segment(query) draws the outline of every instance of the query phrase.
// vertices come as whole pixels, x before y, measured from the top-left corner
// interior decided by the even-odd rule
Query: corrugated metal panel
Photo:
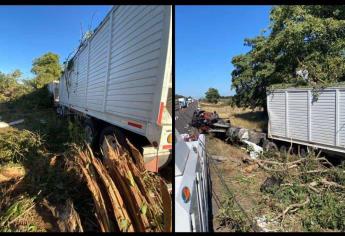
[[[280,93],[276,93],[270,94],[269,99],[270,118],[271,126],[271,133],[272,135],[285,136],[286,128],[286,123],[285,114],[286,110],[285,101],[285,93],[283,92],[278,92]]]
[[[306,91],[302,92],[289,92],[288,95],[288,119],[289,129],[288,131],[289,137],[302,140],[307,140],[308,138],[308,94]]]
[[[91,41],[90,48],[89,74],[88,75],[89,77],[87,89],[87,108],[97,111],[103,111],[104,88],[107,71],[107,54],[109,43],[109,20],[107,20],[103,26],[99,30]]]
[[[171,6],[144,6],[122,5],[113,7],[91,38],[75,56],[74,69],[76,73],[72,72],[60,78],[68,77],[68,98],[65,83],[60,85],[62,98],[59,103],[68,106],[72,104],[72,108],[107,122],[146,136],[152,142],[160,139],[163,128],[156,122],[161,106],[161,102],[166,103],[165,95],[168,88],[166,82],[170,84],[167,78],[171,75]],[[143,128],[134,128],[128,125],[129,120],[140,123]]]
[[[273,137],[282,140],[290,140],[290,137],[298,143],[303,143],[320,147],[331,150],[335,150],[345,152],[345,88],[341,87],[326,88],[318,92],[318,97],[313,99],[311,89],[296,89],[276,90],[268,96],[268,109],[270,116],[270,132]],[[284,132],[285,128],[284,123],[286,114],[289,120],[287,120],[288,128],[288,136]],[[288,111],[285,113],[284,109],[285,105],[284,92],[286,95]]]
[[[77,76],[78,70],[77,65],[78,67],[78,59],[77,57],[74,61],[74,63],[73,70],[70,72],[70,76],[67,78],[70,80],[69,95],[69,103],[72,104],[77,104],[77,100],[78,94],[77,95],[78,80]]]
[[[88,49],[87,47],[82,50],[79,56],[78,63],[78,79],[77,83],[78,85],[77,90],[76,90],[78,95],[76,101],[77,104],[81,104],[78,106],[83,107],[86,105],[86,93],[85,93],[87,82],[87,73],[88,53]]]
[[[312,102],[311,107],[311,141],[324,144],[335,145],[335,91],[324,91],[319,94],[318,100],[316,102]]]
[[[110,113],[119,114],[128,117],[132,117],[143,120],[150,120],[153,107],[153,102],[160,60],[163,32],[164,6],[126,6],[119,9],[113,13],[112,42],[109,77],[107,90],[106,103],[106,111]]]
[[[339,95],[339,126],[338,130],[339,134],[339,145],[343,147],[345,147],[345,92],[344,90],[340,90],[339,93],[340,97]]]

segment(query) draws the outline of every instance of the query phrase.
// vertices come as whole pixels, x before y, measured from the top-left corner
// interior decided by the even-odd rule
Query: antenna
[[[91,18],[91,22],[89,26],[89,31],[91,31],[92,27],[93,19],[97,11],[94,11]]]
[[[81,36],[80,42],[84,41],[83,40],[84,35],[83,31],[82,22],[80,22]]]

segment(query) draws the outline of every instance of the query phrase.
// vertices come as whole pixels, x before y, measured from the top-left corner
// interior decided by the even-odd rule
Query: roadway
[[[194,131],[194,128],[190,126],[190,122],[191,123],[194,111],[196,110],[198,106],[198,102],[196,101],[194,101],[187,106],[187,108],[177,109],[175,111],[175,128],[180,134],[185,133],[191,134],[192,131]]]

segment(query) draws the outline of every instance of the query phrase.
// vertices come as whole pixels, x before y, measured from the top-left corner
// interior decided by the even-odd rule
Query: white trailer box
[[[58,103],[59,101],[59,81],[55,80],[55,81],[50,82],[47,86],[49,93],[52,94],[54,102],[54,104]]]
[[[156,148],[146,149],[146,154],[150,152],[154,155],[169,155],[172,143],[167,141],[169,135],[172,135],[172,117],[167,108],[173,106],[167,102],[172,102],[171,98],[172,78],[172,23],[171,6],[145,5],[136,6],[132,5],[114,6],[89,39],[81,45],[73,58],[70,68],[62,76],[60,82],[60,103],[62,107],[75,110],[146,137]]]
[[[314,96],[311,88],[300,88],[276,89],[268,93],[267,98],[267,106],[269,119],[268,130],[268,137],[275,139],[309,146],[326,150],[334,151],[345,154],[345,87],[329,87],[317,92],[318,96]]]

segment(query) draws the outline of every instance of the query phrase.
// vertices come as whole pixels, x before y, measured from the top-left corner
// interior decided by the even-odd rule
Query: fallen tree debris
[[[126,150],[117,143],[116,148],[111,148],[108,143],[107,154],[104,163],[95,157],[89,147],[87,151],[80,151],[76,157],[95,202],[97,217],[102,232],[120,231],[123,232],[171,232],[171,199],[166,184],[160,177],[155,174],[145,170],[142,156],[140,152],[127,140],[130,150]]]
[[[285,216],[289,211],[292,212],[296,212],[298,209],[299,208],[306,206],[310,201],[310,199],[308,198],[302,203],[292,204],[287,207],[279,216],[274,219],[275,220],[280,219],[278,218],[282,218],[281,222],[283,222]]]
[[[58,227],[60,232],[83,232],[83,229],[79,215],[75,209],[73,203],[71,199],[67,199],[66,203],[65,204],[58,207],[55,207],[48,203],[47,199],[44,199],[42,204],[51,211],[52,215],[56,218]]]

